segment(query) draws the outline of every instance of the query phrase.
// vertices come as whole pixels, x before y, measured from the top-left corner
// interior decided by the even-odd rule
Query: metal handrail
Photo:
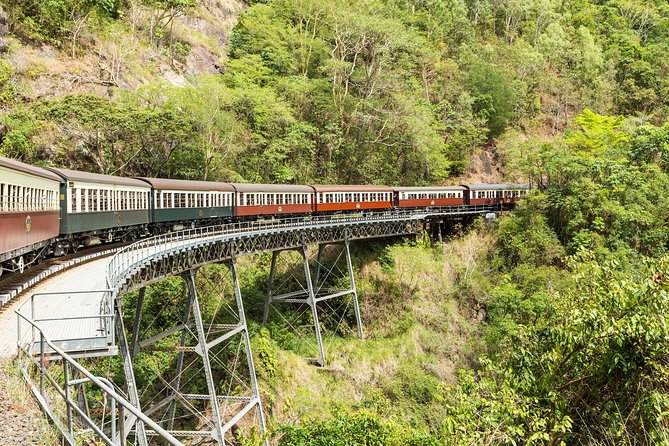
[[[338,214],[322,216],[313,216],[291,217],[283,219],[259,220],[201,227],[158,235],[138,241],[118,251],[109,261],[106,273],[108,287],[117,291],[128,272],[160,254],[167,254],[177,249],[189,248],[199,243],[182,243],[185,242],[220,241],[220,237],[247,236],[263,231],[283,229],[289,230],[361,224],[371,224],[376,222],[423,220],[430,216],[461,215],[500,209],[498,205],[464,205],[460,206],[433,207],[409,210],[395,209],[390,211],[372,212],[367,211],[360,214]]]
[[[115,345],[115,332],[112,328],[114,325],[114,315],[111,303],[112,289],[103,289],[101,290],[87,290],[64,292],[33,293],[30,298],[23,301],[15,311],[24,318],[23,313],[24,306],[30,303],[30,320],[34,322],[67,321],[78,320],[99,319],[103,331],[105,335],[107,345]],[[47,318],[39,318],[36,315],[35,300],[36,297],[61,295],[66,294],[71,295],[94,294],[101,294],[102,294],[99,313],[95,315]],[[21,320],[17,318],[17,332],[20,338],[21,328]],[[66,341],[71,339],[58,339],[53,342]],[[36,335],[33,330],[33,337],[32,342],[35,343]]]
[[[114,403],[120,405],[174,446],[183,446],[183,444],[168,432],[138,409],[130,402],[116,392],[110,382],[103,378],[95,376],[65,352],[47,338],[41,327],[32,320],[25,316],[18,309],[14,311],[18,318],[22,319],[32,326],[30,330],[39,332],[40,352],[39,359],[33,357],[32,351],[21,344],[21,332],[18,333],[17,346],[20,353],[22,353],[36,365],[40,375],[39,390],[36,394],[47,411],[58,425],[58,422],[46,403],[45,378],[50,382],[65,401],[67,408],[69,437],[65,436],[72,445],[76,444],[72,436],[72,409],[76,412],[95,433],[109,446],[114,446],[115,429],[116,421],[112,425],[111,438],[81,409],[69,398],[69,386],[74,383],[68,382],[69,372],[68,367],[72,367],[106,394],[113,399]],[[49,372],[45,364],[46,346],[50,347],[63,361],[63,365],[65,381],[65,388],[61,388],[57,381]],[[113,405],[113,418],[117,414]],[[32,383],[24,370],[27,380]],[[120,420],[122,424],[125,420]]]

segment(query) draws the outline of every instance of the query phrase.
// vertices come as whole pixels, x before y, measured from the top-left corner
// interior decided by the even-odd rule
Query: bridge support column
[[[128,360],[142,360],[144,365],[149,364],[161,371],[153,382],[147,383],[140,393],[145,414],[155,420],[174,437],[185,439],[205,439],[220,446],[232,444],[238,422],[248,415],[256,413],[258,433],[264,438],[266,428],[257,381],[235,259],[225,263],[231,279],[232,295],[226,291],[225,282],[217,270],[213,270],[216,277],[202,277],[209,282],[196,282],[196,277],[207,276],[211,270],[200,272],[196,269],[187,270],[182,276],[188,288],[181,314],[172,319],[173,327],[151,327],[157,318],[171,319],[164,312],[174,314],[171,307],[162,302],[155,292],[151,294],[141,291],[138,298],[132,337],[132,351],[128,350]],[[205,302],[201,301],[198,290],[204,290]],[[157,434],[147,428],[146,436],[151,437]],[[142,318],[153,321],[143,326]],[[153,357],[150,352],[161,352]],[[131,424],[125,431],[130,432]],[[141,338],[150,333],[150,337]]]
[[[311,312],[319,357],[315,361],[323,367],[327,364],[326,352],[323,343],[318,305],[335,298],[350,296],[352,301],[358,336],[363,338],[363,329],[351,257],[348,239],[342,244],[342,250],[331,264],[326,266],[323,262],[325,249],[329,245],[336,245],[336,243],[319,244],[314,277],[312,277],[307,248],[306,246],[295,249],[273,251],[272,256],[266,302],[264,310],[263,324],[267,323],[270,313],[270,309],[280,303],[288,303],[308,306]],[[298,283],[301,289],[277,294],[276,284],[277,264],[282,251],[298,251],[302,259],[304,272],[304,284]],[[349,286],[345,289],[338,289],[326,287],[329,283],[339,278],[338,271],[339,260],[343,257],[346,262],[346,271],[342,274],[348,276]]]

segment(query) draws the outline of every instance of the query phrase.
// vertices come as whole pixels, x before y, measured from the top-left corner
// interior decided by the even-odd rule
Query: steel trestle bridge
[[[52,318],[36,317],[35,302],[45,297],[35,295],[17,310],[18,348],[23,374],[41,405],[70,445],[81,444],[81,438],[94,439],[109,445],[188,444],[197,439],[220,445],[233,444],[242,427],[267,445],[266,424],[257,383],[253,357],[237,269],[236,258],[253,253],[272,252],[269,282],[262,323],[267,321],[270,309],[287,304],[299,305],[309,311],[318,354],[314,361],[324,367],[327,360],[322,338],[319,306],[335,298],[345,298],[352,302],[358,337],[364,336],[349,246],[350,241],[416,234],[429,227],[438,231],[444,222],[501,211],[502,205],[444,207],[251,221],[185,230],[143,239],[117,252],[108,263],[106,271],[107,290],[73,291],[72,295],[94,296],[97,313],[67,317],[67,324],[95,324],[96,337],[63,338],[44,324],[55,323]],[[147,314],[148,286],[172,276],[182,276],[186,283],[187,295],[178,305],[182,314],[177,324],[149,332],[146,320],[161,315]],[[221,276],[209,281],[208,290],[215,290],[226,276],[232,288],[232,296],[220,298],[229,313],[220,317],[202,302],[196,283],[200,267],[209,264],[224,264]],[[147,365],[138,354],[150,352],[175,355],[173,369],[161,371],[173,376],[169,381],[160,375],[157,384],[136,380],[137,364]],[[303,268],[298,290],[280,290],[277,284],[277,265],[285,251],[297,251]],[[117,356],[120,351],[125,382],[120,387],[83,366],[80,358]],[[123,316],[125,295],[135,291],[133,325],[126,328]],[[325,265],[324,252],[327,245],[338,245],[342,249],[334,264]],[[332,288],[325,284],[341,271],[346,287]],[[318,246],[315,272],[310,266],[308,246]],[[335,267],[340,258],[347,264],[343,271]]]

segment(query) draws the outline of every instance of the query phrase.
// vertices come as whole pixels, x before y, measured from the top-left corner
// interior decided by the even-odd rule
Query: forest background
[[[335,373],[318,372],[299,359],[290,337],[279,329],[253,329],[264,398],[271,416],[273,441],[284,445],[366,444],[669,444],[669,323],[665,320],[669,304],[669,215],[669,4],[663,0],[379,0],[375,1],[271,0],[242,3],[226,0],[3,0],[0,28],[0,154],[24,161],[113,174],[230,181],[309,183],[449,184],[472,180],[527,181],[538,187],[516,212],[491,226],[475,226],[446,244],[375,245],[359,249],[356,270],[362,284],[369,338],[366,344],[339,338]],[[258,266],[248,266],[246,293],[257,293],[264,278]],[[305,389],[287,391],[298,375]]]

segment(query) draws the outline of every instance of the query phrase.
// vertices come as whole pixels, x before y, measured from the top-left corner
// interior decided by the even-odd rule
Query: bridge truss
[[[272,258],[263,322],[267,321],[271,307],[279,312],[287,304],[306,306],[310,313],[317,346],[316,364],[327,364],[318,307],[336,299],[347,299],[352,305],[358,337],[364,336],[349,246],[351,241],[416,234],[431,225],[435,228],[444,222],[502,210],[497,206],[457,206],[425,210],[395,211],[340,216],[312,217],[258,221],[199,228],[144,239],[118,252],[107,265],[107,280],[114,311],[115,336],[108,341],[118,343],[125,379],[122,387],[104,381],[75,362],[64,347],[47,339],[38,324],[21,315],[24,322],[32,325],[33,337],[28,340],[19,338],[19,348],[26,359],[24,373],[39,400],[71,445],[76,444],[77,435],[93,432],[96,438],[108,445],[168,443],[178,445],[199,439],[218,445],[233,444],[241,422],[246,433],[253,432],[267,445],[265,419],[260,398],[236,262],[236,258],[253,253],[272,252]],[[65,370],[64,390],[74,381],[80,385],[88,383],[105,396],[101,420],[80,408],[89,392],[81,390],[80,404],[67,392],[58,390],[51,395],[35,385],[35,379],[42,382],[48,371],[46,361],[61,362]],[[147,301],[156,302],[156,295],[147,300],[150,286],[166,278],[180,276],[185,286],[183,301],[161,307],[156,314],[148,310]],[[298,251],[304,274],[297,290],[276,291],[276,265],[288,251]],[[147,367],[147,354],[172,355],[174,366],[155,382],[143,382],[136,378],[137,366]],[[209,264],[221,264],[220,277],[209,279],[209,291],[220,298],[215,311],[204,306],[196,282],[202,275],[200,267]],[[344,278],[347,285],[340,289],[327,286],[328,279],[342,269],[335,266],[340,258],[345,262]],[[181,314],[171,326],[151,327],[164,311],[177,311]],[[333,264],[325,265],[323,253],[327,245],[338,245],[341,249]],[[63,420],[50,400],[63,398],[67,420]],[[125,327],[124,316],[129,299],[133,302],[132,327]],[[308,246],[318,246],[315,271],[309,265]],[[45,354],[45,346],[55,355]],[[71,375],[72,370],[79,371],[79,376]]]

